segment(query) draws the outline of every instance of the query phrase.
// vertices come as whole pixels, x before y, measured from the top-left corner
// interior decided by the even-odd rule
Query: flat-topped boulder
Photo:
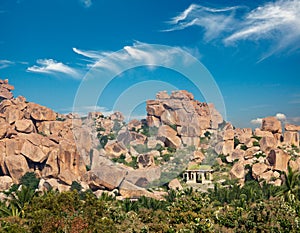
[[[282,128],[281,123],[276,117],[271,116],[269,117],[263,118],[262,123],[262,124],[261,130],[264,131],[268,131],[274,133],[280,133],[282,132]]]

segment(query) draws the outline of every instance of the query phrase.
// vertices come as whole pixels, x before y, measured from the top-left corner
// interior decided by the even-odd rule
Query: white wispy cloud
[[[141,62],[148,65],[150,68],[154,65],[158,64],[163,65],[170,65],[175,62],[173,57],[176,55],[183,54],[182,52],[184,51],[188,53],[190,52],[188,48],[172,47],[166,47],[162,48],[159,46],[148,44],[137,41],[131,46],[124,46],[124,48],[116,52],[106,51],[90,51],[73,48],[73,51],[92,60],[90,64],[88,64],[88,68],[94,67],[103,68],[108,70],[112,70],[116,72],[127,66],[135,62]],[[200,54],[198,53],[195,55],[200,56]],[[187,61],[190,59],[186,59]]]
[[[62,63],[63,62],[58,62],[52,59],[39,59],[36,61],[38,65],[35,65],[27,68],[27,71],[30,72],[40,73],[51,74],[63,74],[68,75],[74,78],[79,78],[80,74],[77,70]]]
[[[0,69],[3,69],[15,64],[15,62],[7,60],[0,60]]]
[[[80,3],[86,8],[88,8],[92,6],[92,0],[80,0]]]
[[[73,52],[77,53],[78,54],[91,59],[98,60],[102,59],[104,56],[104,52],[91,50],[83,50],[76,48],[72,48]]]
[[[261,60],[275,53],[286,51],[290,52],[300,49],[300,0],[279,0],[266,3],[251,10],[246,10],[250,8],[237,6],[226,8],[214,9],[195,4],[193,4],[180,14],[169,21],[170,28],[164,31],[182,30],[191,26],[198,26],[204,29],[204,39],[207,41],[213,39],[218,39],[226,45],[233,45],[243,40],[257,41],[264,40],[269,40],[273,42],[267,52],[263,56]],[[236,11],[240,9],[244,9],[237,14]]]
[[[235,7],[228,7],[219,9],[206,7],[196,4],[192,4],[185,10],[177,16],[173,18],[168,22],[171,27],[162,31],[167,31],[182,30],[189,27],[194,26],[198,26],[204,28],[205,31],[204,36],[204,40],[208,41],[217,37],[224,31],[232,30],[232,25],[236,24],[235,19],[235,13],[236,9],[241,8],[237,6]]]

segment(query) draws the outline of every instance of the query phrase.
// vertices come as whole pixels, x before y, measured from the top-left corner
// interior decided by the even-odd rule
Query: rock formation
[[[0,190],[6,190],[14,183],[19,183],[22,176],[28,172],[33,172],[41,179],[39,189],[44,190],[52,188],[62,191],[69,189],[73,181],[79,182],[86,189],[90,188],[98,195],[104,192],[114,195],[118,193],[125,197],[137,197],[141,195],[157,198],[161,198],[160,194],[151,193],[144,188],[150,184],[160,179],[163,173],[172,173],[172,168],[187,161],[191,165],[200,165],[212,152],[219,157],[217,161],[220,167],[227,163],[231,165],[230,176],[242,183],[250,170],[253,178],[258,180],[262,179],[270,183],[281,184],[280,172],[286,172],[289,165],[294,170],[300,170],[300,155],[294,149],[294,154],[290,154],[291,148],[299,148],[299,134],[300,126],[285,123],[283,132],[281,122],[274,117],[268,117],[264,118],[260,129],[242,128],[235,128],[229,122],[225,122],[219,112],[214,108],[213,104],[202,103],[194,99],[193,95],[186,91],[174,91],[170,95],[166,92],[159,92],[156,96],[156,100],[147,100],[147,120],[132,120],[126,125],[122,114],[117,112],[105,117],[101,112],[94,112],[83,118],[75,114],[61,115],[46,107],[26,101],[24,97],[13,98],[11,91],[15,88],[8,84],[8,80],[0,80]],[[182,189],[178,180],[173,178],[168,187],[172,189]],[[176,157],[175,151],[185,151],[180,157]]]

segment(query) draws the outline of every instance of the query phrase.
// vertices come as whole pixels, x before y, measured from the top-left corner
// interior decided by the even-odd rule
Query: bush
[[[22,178],[21,176],[20,183],[21,184],[29,188],[34,190],[38,188],[39,182],[40,181],[36,176],[34,172],[27,172]]]
[[[71,187],[70,190],[72,191],[77,190],[79,193],[82,189],[81,183],[80,185],[77,181],[76,181],[72,181]]]

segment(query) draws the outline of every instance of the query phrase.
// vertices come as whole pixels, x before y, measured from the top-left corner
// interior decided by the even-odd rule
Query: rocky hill
[[[118,195],[122,198],[127,197],[135,197],[143,195],[151,197],[160,198],[164,193],[157,191],[150,192],[146,189],[151,183],[159,181],[168,182],[177,176],[186,168],[193,165],[204,164],[212,165],[216,171],[227,171],[227,175],[243,184],[245,178],[250,175],[253,179],[264,180],[275,185],[281,185],[283,179],[281,175],[290,166],[295,170],[300,170],[299,139],[299,126],[288,124],[283,125],[274,117],[264,117],[261,128],[253,130],[249,128],[242,129],[233,127],[230,123],[224,122],[222,117],[212,104],[202,103],[194,99],[193,95],[185,91],[175,91],[170,94],[163,92],[158,93],[155,100],[147,100],[147,120],[133,120],[126,124],[121,113],[117,112],[109,116],[105,116],[99,112],[89,113],[88,117],[81,117],[75,114],[61,115],[46,107],[26,101],[24,97],[13,98],[11,91],[15,88],[8,84],[8,80],[0,80],[0,190],[7,190],[14,183],[19,183],[21,178],[28,172],[34,172],[40,180],[39,189],[43,191],[52,188],[60,191],[69,190],[73,182],[78,182],[84,190],[91,189],[97,195],[106,192],[112,195]]]

